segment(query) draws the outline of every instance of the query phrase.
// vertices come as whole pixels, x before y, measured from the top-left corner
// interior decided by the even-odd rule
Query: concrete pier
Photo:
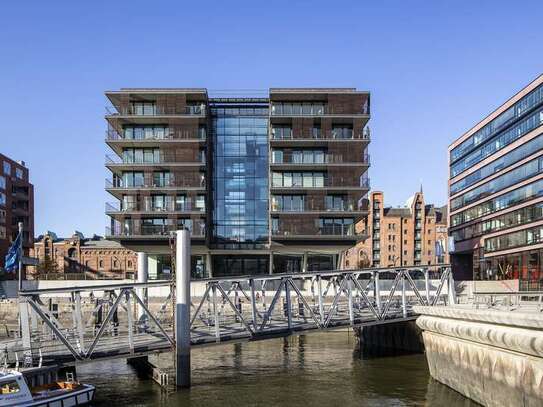
[[[389,355],[409,353],[423,353],[424,349],[420,327],[418,328],[414,319],[411,320],[371,325],[355,328],[355,331],[359,341],[361,355]]]
[[[413,309],[421,315],[417,320],[417,324],[423,331],[423,337],[430,373],[433,378],[477,402],[485,406],[520,406],[527,407],[543,405],[543,315],[538,310],[512,310],[478,309],[472,306],[432,307],[418,306]]]

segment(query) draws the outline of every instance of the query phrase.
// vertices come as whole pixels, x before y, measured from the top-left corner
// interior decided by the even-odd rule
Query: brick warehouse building
[[[348,252],[346,267],[351,268],[378,267],[394,267],[418,265],[428,265],[448,263],[449,259],[447,243],[447,208],[425,204],[423,192],[417,192],[408,201],[404,207],[393,208],[384,206],[384,193],[375,191],[370,194],[368,217],[357,224],[357,228],[361,234],[368,236],[366,240],[360,242]],[[436,253],[436,241],[440,247]]]
[[[519,280],[520,289],[543,289],[543,274],[541,270],[543,262],[543,75],[541,75],[499,107],[493,112],[451,144],[449,149],[450,178],[449,183],[450,233],[456,244],[451,259],[456,278],[481,280],[510,279]]]
[[[58,238],[54,232],[49,232],[37,238],[30,252],[30,256],[38,258],[41,264],[45,264],[45,259],[49,259],[50,263],[47,271],[51,272],[53,268],[58,273],[84,273],[86,278],[133,278],[137,269],[137,255],[132,251],[121,246],[118,242],[106,240],[99,236],[95,236],[91,238],[85,238],[81,233],[76,232],[69,238]],[[37,273],[37,267],[28,266],[30,276]]]
[[[0,153],[0,269],[4,267],[5,256],[12,242],[16,237],[18,233],[18,223],[23,222],[23,246],[27,254],[31,246],[34,234],[34,190],[33,186],[29,181],[29,171],[24,162],[17,162]]]
[[[117,201],[106,205],[106,212],[112,219],[106,236],[133,250],[148,254],[149,275],[153,277],[170,266],[169,234],[183,226],[191,230],[193,270],[197,276],[275,273],[336,268],[342,261],[341,254],[358,241],[354,226],[368,211],[358,204],[369,190],[367,171],[369,164],[368,147],[369,93],[350,88],[269,89],[267,97],[209,97],[206,89],[124,89],[105,93],[114,108],[106,117],[109,126],[106,142],[113,152],[106,160],[106,166],[112,173],[112,178],[106,181],[106,189]]]

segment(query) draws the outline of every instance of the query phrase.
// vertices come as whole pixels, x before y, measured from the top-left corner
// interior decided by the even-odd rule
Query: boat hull
[[[35,400],[29,403],[23,404],[21,405],[25,407],[64,407],[83,406],[89,403],[94,399],[95,387],[91,385],[84,385],[82,387],[64,394],[48,398],[44,398],[39,400]]]

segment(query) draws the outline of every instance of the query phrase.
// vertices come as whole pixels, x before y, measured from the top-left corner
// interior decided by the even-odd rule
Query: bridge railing
[[[543,311],[543,291],[528,291],[490,292],[473,292],[472,306],[478,309],[481,308],[488,308],[511,311],[522,308],[528,310],[532,309],[540,312]]]
[[[439,266],[375,269],[322,271],[305,273],[215,278],[191,282],[191,341],[193,345],[227,342],[234,340],[255,340],[287,335],[297,332],[386,322],[413,317],[413,305],[434,305],[454,302],[454,286],[449,265]],[[141,283],[125,282],[32,290],[20,292],[22,337],[0,342],[0,355],[9,365],[19,360],[28,365],[40,360],[44,363],[78,363],[102,358],[125,357],[170,350],[174,347],[174,280]]]

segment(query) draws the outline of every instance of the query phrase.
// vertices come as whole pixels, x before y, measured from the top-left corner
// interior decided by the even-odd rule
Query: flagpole
[[[23,230],[23,223],[19,221],[18,225],[18,229],[20,237],[19,246],[19,263],[18,261],[19,274],[18,279],[19,277],[19,291],[20,293],[23,289],[22,279],[23,265],[23,234],[22,236]]]

